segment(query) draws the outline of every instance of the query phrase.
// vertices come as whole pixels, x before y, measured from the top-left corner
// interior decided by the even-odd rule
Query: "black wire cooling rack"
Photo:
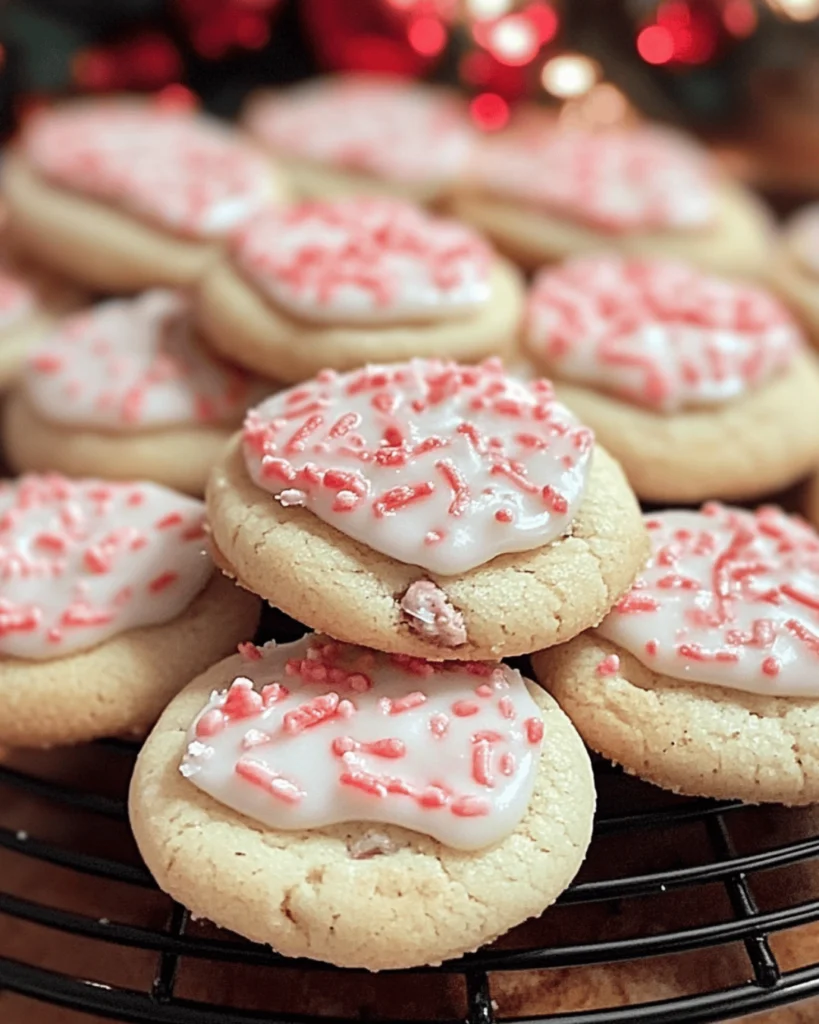
[[[467,1024],[492,1024],[499,1019],[542,1020],[563,1024],[674,1024],[725,1020],[819,994],[819,964],[784,970],[770,946],[777,933],[819,920],[819,900],[799,901],[771,909],[759,909],[754,880],[763,873],[806,865],[819,856],[819,835],[792,839],[750,852],[738,852],[732,834],[735,817],[743,812],[739,804],[678,800],[659,806],[625,811],[603,804],[598,814],[594,843],[626,844],[633,851],[682,826],[699,828],[707,840],[707,855],[696,863],[579,881],[562,896],[563,913],[575,914],[575,908],[612,901],[618,906],[660,893],[673,900],[685,892],[711,892],[716,885],[731,913],[707,924],[680,925],[657,933],[648,930],[623,938],[487,949],[437,968],[414,972],[422,986],[431,974],[458,975],[463,981]],[[142,990],[75,976],[6,955],[0,957],[0,990],[110,1019],[151,1024],[242,1024],[246,1022],[305,1022],[317,1019],[305,1013],[280,1013],[202,1001],[178,993],[179,965],[190,958],[207,961],[209,971],[226,964],[284,972],[333,970],[325,965],[284,959],[267,949],[222,933],[203,938],[183,907],[169,902],[165,927],[137,925],[47,905],[23,894],[0,891],[0,935],[10,918],[44,928],[59,941],[96,940],[126,959],[140,951],[156,957],[153,978]],[[731,942],[744,953],[745,977],[731,987],[642,1004],[553,1013],[549,1007],[537,1014],[507,1018],[499,1014],[492,987],[496,972],[515,972],[518,978],[536,970],[618,962],[707,949],[717,954]],[[114,797],[91,786],[66,784],[8,764],[0,765],[0,806],[36,801],[51,814],[83,815],[93,823],[82,835],[125,827],[124,791]],[[156,888],[138,859],[106,856],[84,850],[82,842],[59,842],[16,829],[13,821],[0,829],[0,854],[12,854],[98,880],[99,886],[116,883],[144,891]],[[95,746],[94,756],[116,759],[124,779],[136,747],[112,740]],[[403,1019],[394,1006],[368,1019],[396,1024]],[[601,792],[616,772],[601,763],[596,767]],[[346,1022],[361,1018],[351,1015],[321,1019]],[[101,765],[98,777],[104,779],[109,771]],[[607,858],[616,872],[618,857]]]

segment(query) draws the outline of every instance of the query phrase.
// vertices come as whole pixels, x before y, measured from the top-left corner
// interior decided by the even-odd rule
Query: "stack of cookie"
[[[523,286],[517,272],[468,227],[432,216],[399,198],[282,206],[285,190],[274,164],[236,133],[186,112],[120,99],[74,104],[43,113],[28,124],[4,171],[13,238],[31,257],[98,291],[127,294],[67,320],[32,354],[5,414],[4,437],[8,460],[18,472],[55,469],[69,475],[124,480],[143,478],[201,496],[209,468],[248,407],[284,383],[307,379],[325,366],[348,370],[389,353],[392,359],[441,354],[471,361],[511,349],[523,307]]]
[[[652,129],[516,131],[479,145],[458,102],[438,92],[382,81],[355,81],[253,100],[245,122],[262,147],[192,114],[123,101],[69,106],[34,119],[3,169],[12,236],[35,261],[111,298],[66,322],[35,350],[4,414],[4,441],[13,467],[121,482],[29,476],[1,488],[0,741],[43,745],[146,730],[168,705],[139,758],[130,796],[133,827],[145,860],[162,887],[197,913],[287,954],[376,969],[440,962],[482,945],[552,903],[577,873],[590,839],[595,794],[584,742],[643,777],[679,792],[800,803],[816,800],[813,676],[819,644],[819,537],[778,511],[715,507],[642,516],[636,501],[752,500],[804,477],[819,461],[819,373],[797,320],[765,290],[712,272],[762,274],[771,225],[747,194],[716,180],[699,149]],[[315,631],[293,644],[251,643],[262,599]],[[282,178],[264,148],[283,161],[308,201],[285,205]],[[491,236],[505,258],[470,227],[408,202],[447,205]],[[508,375],[497,356],[513,358],[520,335],[534,372]],[[575,257],[539,271],[527,299],[520,270]],[[507,661],[529,654],[541,688]],[[9,311],[30,310],[25,294],[7,288]]]
[[[577,872],[590,838],[594,793],[589,760],[571,724],[554,702],[501,659],[561,643],[597,622],[629,587],[646,556],[646,536],[635,500],[618,467],[542,381],[527,385],[508,377],[497,360],[470,367],[430,359],[338,374],[332,371],[272,397],[249,413],[243,430],[210,477],[207,500],[214,556],[230,577],[317,631],[293,645],[246,648],[199,678],[173,701],[140,754],[132,786],[131,821],[143,856],[162,887],[200,914],[284,952],[375,969],[437,962],[483,944],[551,903]]]
[[[3,185],[9,212],[9,230],[16,247],[33,260],[94,291],[130,297],[111,299],[65,320],[33,350],[6,409],[3,433],[7,459],[17,471],[57,470],[70,475],[119,480],[148,479],[201,497],[212,460],[241,421],[246,406],[274,389],[270,381],[259,380],[209,353],[195,324],[192,297],[176,289],[193,286],[238,224],[284,194],[281,180],[268,160],[224,126],[186,112],[122,98],[79,103],[43,112],[30,120],[4,166]]]

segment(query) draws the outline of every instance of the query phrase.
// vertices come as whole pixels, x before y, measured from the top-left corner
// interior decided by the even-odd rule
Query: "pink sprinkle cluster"
[[[380,800],[406,796],[428,811],[445,808],[456,817],[485,816],[492,812],[491,792],[496,786],[496,773],[511,778],[520,768],[513,752],[497,750],[508,738],[498,729],[477,729],[470,737],[472,778],[488,791],[486,797],[458,794],[454,785],[443,778],[421,788],[400,775],[400,765],[412,752],[405,741],[389,733],[364,743],[352,735],[358,717],[375,715],[386,731],[401,715],[425,715],[431,735],[444,744],[449,738],[451,718],[476,716],[487,702],[495,702],[502,719],[511,722],[517,715],[504,668],[486,662],[426,664],[432,671],[419,671],[419,659],[392,656],[387,660],[411,677],[426,678],[440,672],[466,671],[476,679],[473,697],[455,699],[447,712],[428,712],[429,692],[416,687],[397,699],[383,696],[361,708],[362,698],[372,690],[382,655],[315,636],[302,658],[289,658],[283,675],[320,691],[284,711],[277,729],[259,728],[251,723],[267,710],[291,696],[291,690],[281,682],[273,682],[256,691],[250,678],[236,677],[218,707],[212,707],[198,718],[194,730],[197,740],[207,742],[238,720],[249,723],[241,742],[243,753],[233,768],[238,777],[286,804],[297,805],[307,795],[303,784],[264,765],[248,753],[259,747],[308,734],[317,738],[324,724],[344,720],[352,731],[328,739],[330,753],[338,764],[338,785],[353,788]],[[360,752],[396,766],[389,772],[368,771],[346,756]],[[522,723],[527,744],[538,745],[543,741],[543,723],[540,718],[528,718]],[[250,663],[264,656],[252,645],[242,645],[242,654]]]
[[[713,219],[713,174],[705,153],[678,136],[648,127],[591,131],[556,126],[488,141],[473,173],[486,189],[550,209],[561,216],[582,221],[601,231],[613,233],[674,228],[702,228]]]
[[[129,557],[168,534],[183,544],[194,543],[200,546],[205,532],[201,516],[191,523],[190,514],[169,513],[154,521],[147,520],[145,528],[113,526],[119,507],[141,508],[148,498],[141,485],[69,480],[54,474],[41,476],[27,475],[12,483],[0,483],[0,578],[7,592],[0,600],[0,640],[13,634],[43,632],[47,644],[59,645],[71,631],[112,623],[135,602],[149,601],[177,584],[180,577],[177,571],[165,570],[142,582],[129,577]],[[112,580],[110,599],[96,605],[90,596],[91,582],[106,576]],[[57,582],[68,580],[72,597],[62,608],[52,608]],[[47,512],[49,525],[41,530],[31,524]],[[34,595],[33,599],[15,600],[10,594]],[[109,519],[113,522],[108,530],[104,524]]]
[[[525,462],[512,451],[547,450],[553,436],[570,437],[575,455],[567,458],[572,463],[587,458],[594,441],[590,429],[566,421],[564,410],[556,404],[549,380],[532,381],[527,396],[512,394],[500,360],[491,359],[472,367],[432,360],[407,366],[369,367],[340,379],[333,371],[324,371],[312,382],[275,397],[285,402],[281,413],[271,418],[252,410],[246,418],[243,437],[246,456],[261,463],[261,476],[281,490],[283,498],[323,491],[334,495],[332,510],[343,514],[367,506],[375,520],[410,510],[443,487],[451,496],[447,514],[454,520],[471,512],[474,495],[456,460],[448,455],[456,439],[465,439],[493,475],[513,484],[522,494],[539,499],[546,510],[563,515],[568,509],[568,499],[552,484],[541,485],[530,477]],[[469,417],[461,419],[452,436],[430,435],[417,440],[405,433],[400,424],[402,415],[418,426],[425,412],[440,405],[456,404],[476,414],[488,411],[507,422],[506,436],[487,436]],[[415,468],[420,479],[372,494],[366,471],[370,467]],[[383,421],[383,409],[392,410],[377,446],[368,445],[360,429],[367,419]],[[349,399],[367,397],[372,413],[340,408],[335,393],[338,380],[345,380],[343,392]],[[304,458],[309,452],[338,461],[328,469]],[[418,384],[417,365],[423,366],[423,394],[412,397],[408,386]],[[435,545],[446,538],[446,529],[431,531],[426,543]],[[504,525],[515,525],[512,510],[495,518]]]
[[[258,100],[252,107],[247,121],[252,132],[284,156],[292,155],[381,177],[404,181],[444,181],[457,175],[472,152],[475,136],[463,106],[443,95],[404,81],[346,76],[342,81],[314,82]]]
[[[27,364],[24,386],[35,410],[64,422],[90,427],[135,429],[189,423],[221,423],[238,421],[250,402],[260,393],[258,380],[208,354],[195,329],[189,299],[181,293],[156,288],[133,299],[107,301],[67,319],[36,346]]]
[[[423,268],[431,285],[444,294],[462,285],[467,271],[472,279],[488,280],[491,258],[489,246],[472,230],[453,221],[434,218],[405,201],[383,198],[364,198],[339,201],[317,201],[270,209],[249,223],[235,239],[235,252],[242,266],[261,282],[271,280],[288,292],[322,306],[331,305],[345,289],[354,288],[368,295],[373,308],[394,307],[399,301],[408,264]]]
[[[647,406],[662,408],[682,390],[719,389],[729,378],[738,378],[747,388],[758,384],[789,363],[803,346],[802,334],[786,307],[772,294],[749,283],[717,278],[680,262],[599,256],[576,259],[556,269],[546,268],[537,277],[530,293],[527,332],[532,348],[541,352],[557,372],[582,380],[598,380],[609,390]],[[657,341],[659,335],[669,340],[673,357]],[[575,366],[578,357],[591,365]]]
[[[761,507],[752,513],[711,503],[703,507],[698,529],[681,528],[669,533],[662,517],[648,518],[646,524],[655,538],[652,559],[632,590],[615,606],[615,615],[645,617],[665,614],[665,609],[685,595],[691,595],[673,616],[679,625],[673,653],[681,662],[736,666],[747,652],[757,655],[762,675],[777,677],[784,666],[772,649],[780,640],[797,641],[797,650],[812,658],[819,658],[819,537],[808,525],[772,506]],[[663,651],[660,641],[650,638],[644,645],[646,655],[652,659]],[[692,575],[692,559],[707,559],[707,575]],[[740,624],[751,609],[752,613],[747,629]]]
[[[66,187],[110,201],[119,202],[159,223],[195,235],[223,234],[263,205],[269,196],[271,173],[264,160],[249,147],[218,126],[192,116],[154,107],[110,103],[81,105],[46,111],[31,121],[23,140],[26,155],[42,174]],[[221,208],[225,208],[224,223],[217,224],[215,214]],[[244,207],[244,216],[237,217],[237,208]]]

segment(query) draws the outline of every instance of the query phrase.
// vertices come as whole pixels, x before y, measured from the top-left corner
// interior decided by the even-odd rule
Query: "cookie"
[[[647,516],[653,556],[633,588],[597,628],[561,647],[537,653],[532,661],[536,676],[562,706],[589,745],[630,772],[669,790],[697,796],[799,805],[819,801],[819,704],[816,683],[819,653],[819,536],[803,522],[770,506],[751,512],[710,504],[700,512],[670,511]]]
[[[204,544],[202,503],[148,483],[110,484],[97,481],[71,481],[51,475],[26,477],[0,485],[0,599],[0,742],[15,746],[48,746],[128,733],[143,734],[185,682],[254,634],[260,603],[214,572]]]
[[[228,233],[283,194],[283,187],[274,169],[252,145],[216,121],[176,110],[121,99],[80,102],[41,112],[28,122],[21,138],[3,163],[3,189],[9,212],[9,230],[17,245],[43,263],[92,288],[102,291],[136,291],[159,285],[190,285],[214,258]]]
[[[455,197],[451,206],[457,216],[484,232],[498,248],[526,268],[602,249],[615,249],[627,255],[681,258],[714,272],[762,276],[768,268],[773,237],[772,218],[757,198],[738,184],[718,175],[706,152],[681,135],[649,125],[590,131],[577,127],[541,126],[536,131],[511,133],[487,140],[476,158],[467,184]]]
[[[597,438],[619,461],[639,498],[656,503],[696,503],[709,498],[747,500],[790,486],[819,464],[819,367],[797,322],[775,296],[758,286],[708,275],[688,265],[664,260],[640,260],[611,256],[582,257],[539,273],[530,291],[523,339],[530,358],[555,381],[558,397],[595,431]]]
[[[267,211],[239,234],[227,255],[207,272],[199,287],[199,324],[215,350],[255,371],[292,384],[306,379],[327,367],[344,371],[372,362],[400,361],[416,356],[439,356],[472,362],[509,349],[516,337],[523,307],[523,285],[516,270],[503,260],[472,230],[453,221],[434,217],[402,200],[365,198],[301,204]]]
[[[572,726],[552,699],[506,666],[453,663],[439,665],[381,655],[310,636],[292,645],[272,645],[224,660],[196,680],[171,703],[140,754],[131,787],[130,818],[141,854],[160,887],[200,915],[289,956],[304,956],[346,966],[380,970],[440,962],[483,945],[553,902],[577,872],[590,840],[595,792],[588,755]]]
[[[591,433],[553,399],[548,381],[524,384],[506,376],[497,360],[474,367],[420,360],[388,367],[376,366],[341,377],[331,372],[271,399],[249,414],[243,432],[213,471],[207,489],[209,520],[218,563],[241,584],[310,626],[335,637],[391,652],[431,658],[490,659],[521,654],[565,640],[598,621],[632,582],[646,555],[647,543],[637,504],[618,467],[601,447],[593,447]]]
[[[453,93],[404,80],[373,75],[350,75],[322,78],[284,90],[260,92],[252,96],[242,118],[243,127],[272,154],[289,177],[291,188],[302,198],[321,199],[360,194],[385,194],[426,203],[439,201],[462,176],[475,149],[477,134],[469,119],[465,103]]]
[[[783,228],[779,250],[771,264],[770,271],[772,286],[778,290],[802,319],[815,346],[819,344],[819,204],[812,204],[800,210]]]
[[[92,476],[112,480],[150,480],[197,496],[203,493],[208,473],[243,418],[246,408],[278,387],[212,357],[194,329],[189,298],[179,292],[156,288],[133,299],[111,300],[67,319],[32,351],[21,380],[3,411],[3,440],[7,461],[18,471],[54,470],[72,476]]]

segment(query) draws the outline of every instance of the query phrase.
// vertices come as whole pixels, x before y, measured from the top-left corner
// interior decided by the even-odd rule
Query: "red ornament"
[[[336,71],[365,71],[389,73],[404,76],[420,76],[432,69],[448,42],[447,19],[453,5],[447,0],[357,0],[353,3],[342,3],[337,0],[302,0],[300,10],[317,58],[326,69]]]
[[[80,89],[92,92],[104,92],[116,90],[150,91],[161,87],[175,80],[181,74],[182,64],[180,54],[170,38],[161,33],[150,31],[105,47],[93,47],[80,51],[72,60],[72,74],[75,82]]]
[[[709,63],[726,43],[731,30],[725,22],[719,5],[710,0],[667,0],[658,7],[653,21],[642,28],[637,36],[636,45],[639,54],[647,63],[657,65],[686,65],[691,66]]]
[[[476,19],[471,26],[471,34],[479,48],[467,54],[461,61],[461,74],[465,82],[509,100],[517,99],[529,93],[531,69],[543,47],[556,36],[559,26],[559,18],[554,8],[544,0],[533,0],[515,11],[495,18]]]
[[[500,130],[508,123],[510,116],[509,104],[497,93],[483,92],[474,97],[470,104],[470,113],[477,126],[483,130],[488,132]]]
[[[178,18],[184,25],[197,52],[208,59],[219,59],[236,49],[252,50],[264,47],[270,39],[272,20],[280,4],[280,0],[176,0],[175,9]]]

